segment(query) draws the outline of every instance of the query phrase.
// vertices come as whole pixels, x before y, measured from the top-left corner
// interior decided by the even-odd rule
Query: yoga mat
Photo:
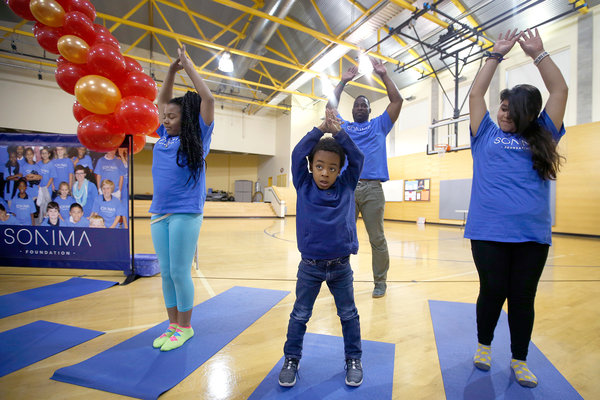
[[[0,377],[20,369],[94,338],[105,333],[96,331],[39,320],[29,324],[7,331],[0,333]]]
[[[488,399],[520,400],[525,399],[558,399],[562,400],[583,399],[578,393],[533,343],[530,343],[527,361],[529,367],[538,379],[538,386],[534,388],[526,388],[519,385],[510,367],[510,338],[506,312],[503,311],[497,325],[492,346],[492,366],[490,371],[484,372],[473,366],[472,358],[477,346],[475,304],[461,303],[429,300],[429,304],[444,386],[447,399],[475,400]]]
[[[57,370],[51,379],[142,399],[157,399],[159,395],[170,389],[190,374],[284,298],[290,291],[271,290],[243,287],[234,287],[194,307],[191,324],[196,334],[180,348],[165,353],[152,347],[152,341],[168,328],[168,320],[123,342],[83,362]]]
[[[0,296],[0,318],[2,318],[31,310],[99,291],[118,284],[117,282],[81,278],[75,277],[63,282]]]
[[[303,351],[303,356],[300,362],[296,383],[293,387],[287,388],[281,387],[278,382],[278,377],[284,361],[283,356],[251,395],[248,400],[281,399],[325,399],[329,400],[338,399],[372,399],[383,400],[392,398],[395,345],[390,343],[362,340],[362,347],[363,383],[358,387],[351,387],[345,384],[345,362],[343,338],[327,335],[307,333],[304,338]]]

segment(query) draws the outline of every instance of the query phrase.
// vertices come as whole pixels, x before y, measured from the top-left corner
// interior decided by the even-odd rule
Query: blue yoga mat
[[[118,282],[81,278],[75,277],[63,282],[0,296],[0,318],[2,318],[67,300],[78,297],[105,289],[118,284]]]
[[[170,389],[190,374],[263,315],[287,295],[289,291],[272,290],[242,287],[234,287],[194,307],[191,323],[196,335],[188,340],[181,348],[164,353],[152,347],[152,341],[168,328],[168,320],[78,364],[57,370],[51,379],[142,399],[157,399],[159,395]]]
[[[350,387],[345,384],[345,363],[343,337],[307,333],[304,338],[303,353],[295,386],[288,388],[281,387],[278,382],[278,377],[284,361],[283,356],[251,395],[248,400],[281,399],[325,399],[329,400],[338,399],[372,399],[383,400],[392,398],[395,344],[362,340],[362,347],[363,383],[358,387]]]
[[[20,369],[94,338],[103,334],[102,332],[64,325],[40,320],[11,330],[0,333],[0,377]]]
[[[503,311],[497,325],[492,346],[492,368],[484,373],[473,366],[472,358],[477,346],[475,304],[438,301],[429,300],[429,303],[444,386],[447,399],[475,400],[484,399],[502,399],[506,400],[539,399],[547,400],[552,399],[568,400],[582,398],[578,393],[533,343],[530,343],[527,363],[538,379],[538,387],[532,389],[523,387],[518,384],[510,367],[510,338],[506,312]]]

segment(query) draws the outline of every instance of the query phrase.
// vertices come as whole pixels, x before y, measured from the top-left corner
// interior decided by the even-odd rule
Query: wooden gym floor
[[[370,247],[364,226],[359,220],[360,253],[350,259],[355,275],[355,292],[363,339],[396,343],[393,399],[445,399],[428,304],[429,299],[474,303],[478,292],[478,279],[471,256],[469,242],[462,237],[461,228],[386,221],[385,226],[391,260],[387,296],[373,300]],[[235,285],[292,291],[287,297],[174,388],[163,395],[160,399],[246,399],[281,357],[288,319],[294,300],[295,277],[299,258],[295,240],[295,219],[204,219],[199,241],[200,269],[192,272],[195,284],[195,305]],[[533,341],[555,366],[585,399],[598,398],[600,358],[600,239],[556,235],[538,290]],[[123,396],[49,380],[56,369],[82,361],[135,335],[166,319],[159,276],[138,279],[128,286],[119,286],[71,300],[1,319],[0,331],[6,331],[40,319],[107,332],[102,336],[0,378],[0,399],[117,399]],[[22,268],[3,267],[0,271],[0,295],[59,282],[76,275],[122,282],[124,275],[111,271]],[[333,300],[324,284],[308,327],[309,332],[342,336]],[[135,253],[153,253],[148,219],[137,219]]]

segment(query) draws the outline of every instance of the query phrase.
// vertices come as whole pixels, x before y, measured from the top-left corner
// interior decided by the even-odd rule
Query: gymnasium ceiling
[[[121,43],[121,52],[137,59],[148,73],[161,84],[170,61],[180,43],[185,43],[191,57],[214,93],[217,101],[253,113],[262,110],[289,110],[291,103],[290,94],[294,93],[315,102],[326,100],[320,76],[336,86],[342,72],[355,64],[361,51],[367,50],[369,55],[384,62],[390,75],[400,89],[449,67],[454,71],[456,58],[461,65],[479,60],[483,52],[501,32],[511,27],[526,28],[545,24],[579,13],[583,14],[600,1],[556,0],[448,0],[431,2],[402,0],[92,0],[97,12],[95,23],[105,25]],[[41,72],[44,79],[53,79],[56,56],[43,51],[32,36],[33,22],[21,20],[2,1],[0,5],[0,68],[21,69],[35,75]],[[346,92],[352,96],[364,93],[373,101],[387,95],[383,85],[376,75],[367,74],[346,85]],[[231,53],[235,70],[231,74],[218,70],[218,60],[225,51]],[[181,76],[176,83],[178,89],[184,90],[191,83]]]

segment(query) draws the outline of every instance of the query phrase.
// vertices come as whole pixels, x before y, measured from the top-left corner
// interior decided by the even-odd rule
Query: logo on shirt
[[[175,137],[164,137],[158,140],[157,143],[158,144],[165,146],[163,147],[167,147],[171,144],[179,142],[180,140],[179,136]]]
[[[517,150],[525,150],[530,148],[529,144],[522,138],[513,138],[501,137],[499,136],[495,138],[493,143],[497,145],[501,145],[504,149]]]

